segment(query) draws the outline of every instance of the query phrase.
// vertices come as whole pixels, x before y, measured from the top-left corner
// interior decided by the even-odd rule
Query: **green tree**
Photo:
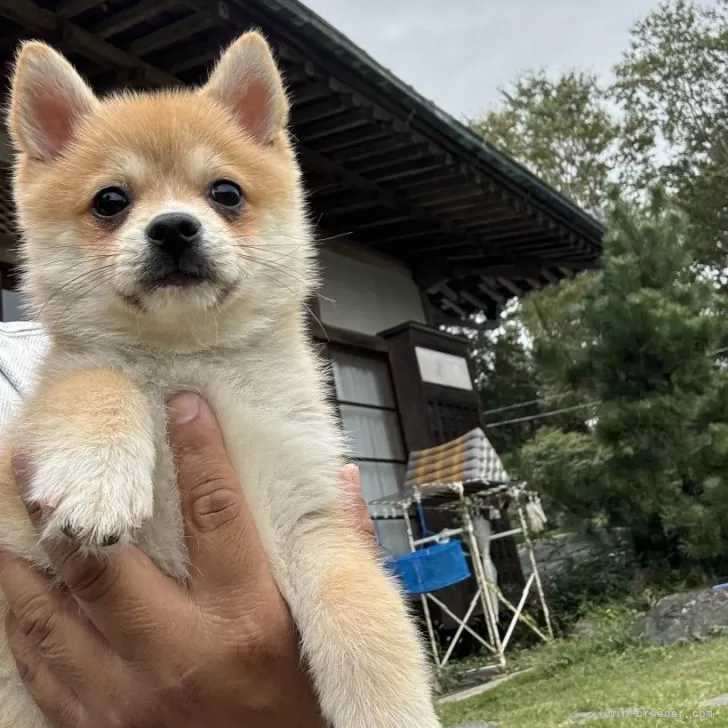
[[[657,181],[666,187],[685,211],[703,247],[697,253],[702,262],[723,269],[728,261],[728,166],[728,5],[724,0],[706,5],[688,0],[672,0],[665,3],[634,26],[629,47],[615,69],[616,79],[609,95],[623,112],[619,163],[620,177],[633,189],[642,190]]]
[[[599,400],[593,435],[574,435],[544,430],[522,451],[521,464],[529,478],[565,510],[576,515],[602,515],[610,525],[629,526],[641,553],[667,554],[675,564],[686,558],[705,561],[728,556],[728,381],[725,369],[717,364],[714,353],[724,339],[726,324],[720,312],[716,287],[702,276],[694,263],[693,228],[658,194],[645,212],[618,203],[608,218],[610,232],[606,239],[602,274],[583,302],[582,321],[586,335],[582,349],[563,373],[564,379]],[[558,342],[543,345],[558,348]]]
[[[487,141],[507,152],[551,185],[595,215],[600,215],[609,181],[615,174],[616,150],[620,128],[609,108],[606,91],[593,74],[570,72],[552,81],[544,71],[524,75],[509,89],[501,90],[501,108],[487,113],[479,120],[471,121],[471,127]]]
[[[496,336],[479,333],[473,347],[473,356],[479,367],[479,394],[487,425],[538,412],[538,406],[533,406],[515,412],[509,408],[515,403],[538,401],[541,396],[541,389],[536,378],[529,346],[524,332],[517,320],[505,323],[502,331]],[[511,454],[516,453],[535,433],[536,423],[531,421],[487,429],[487,435],[496,450],[507,460]]]

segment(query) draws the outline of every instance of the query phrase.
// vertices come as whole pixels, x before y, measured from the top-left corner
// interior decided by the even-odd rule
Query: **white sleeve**
[[[10,323],[0,323],[0,433],[9,423],[24,395],[32,389],[38,365],[48,349],[50,342],[39,324],[24,322],[12,322]]]
[[[17,406],[21,399],[20,395],[15,388],[4,372],[0,371],[0,433],[11,419]]]

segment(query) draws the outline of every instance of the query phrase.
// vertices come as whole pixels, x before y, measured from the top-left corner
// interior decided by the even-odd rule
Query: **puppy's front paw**
[[[150,444],[136,443],[127,448],[107,447],[99,444],[89,445],[72,453],[60,448],[55,452],[47,453],[33,468],[33,474],[27,498],[28,502],[39,507],[44,518],[43,539],[53,539],[62,535],[81,542],[91,548],[107,547],[115,544],[133,542],[136,531],[153,515],[153,485],[154,451]]]

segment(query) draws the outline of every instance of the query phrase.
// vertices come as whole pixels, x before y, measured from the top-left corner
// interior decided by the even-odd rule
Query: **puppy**
[[[325,716],[334,728],[435,728],[440,725],[433,708],[425,657],[399,591],[347,520],[337,475],[343,460],[343,446],[331,407],[327,406],[321,366],[306,335],[304,304],[317,279],[314,245],[306,214],[300,172],[287,131],[288,105],[280,74],[263,37],[247,32],[227,49],[203,88],[97,98],[66,59],[41,42],[23,44],[14,71],[8,127],[16,150],[14,193],[23,237],[24,291],[53,340],[32,399],[27,402],[5,448],[0,475],[0,545],[42,566],[49,566],[39,540],[70,536],[91,550],[133,542],[171,576],[186,580],[186,557],[173,462],[165,433],[165,402],[172,393],[187,389],[201,393],[214,408],[261,534],[270,565],[302,635],[302,647]],[[41,728],[47,725],[19,682],[3,634],[0,640],[0,728]],[[12,482],[8,455],[20,442],[33,467],[28,499],[48,513],[40,536],[31,527]]]

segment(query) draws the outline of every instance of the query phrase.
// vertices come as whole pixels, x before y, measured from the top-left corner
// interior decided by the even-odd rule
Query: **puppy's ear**
[[[213,97],[232,111],[243,129],[262,145],[272,143],[288,122],[289,107],[279,70],[274,60],[269,46],[263,36],[256,32],[247,32],[239,38],[224,52],[201,93]]]
[[[17,151],[23,152],[36,159],[48,162],[59,156],[73,139],[79,123],[83,116],[95,108],[98,101],[89,87],[74,68],[62,55],[43,43],[32,41],[23,44],[18,54],[13,75],[8,125],[11,138]]]

